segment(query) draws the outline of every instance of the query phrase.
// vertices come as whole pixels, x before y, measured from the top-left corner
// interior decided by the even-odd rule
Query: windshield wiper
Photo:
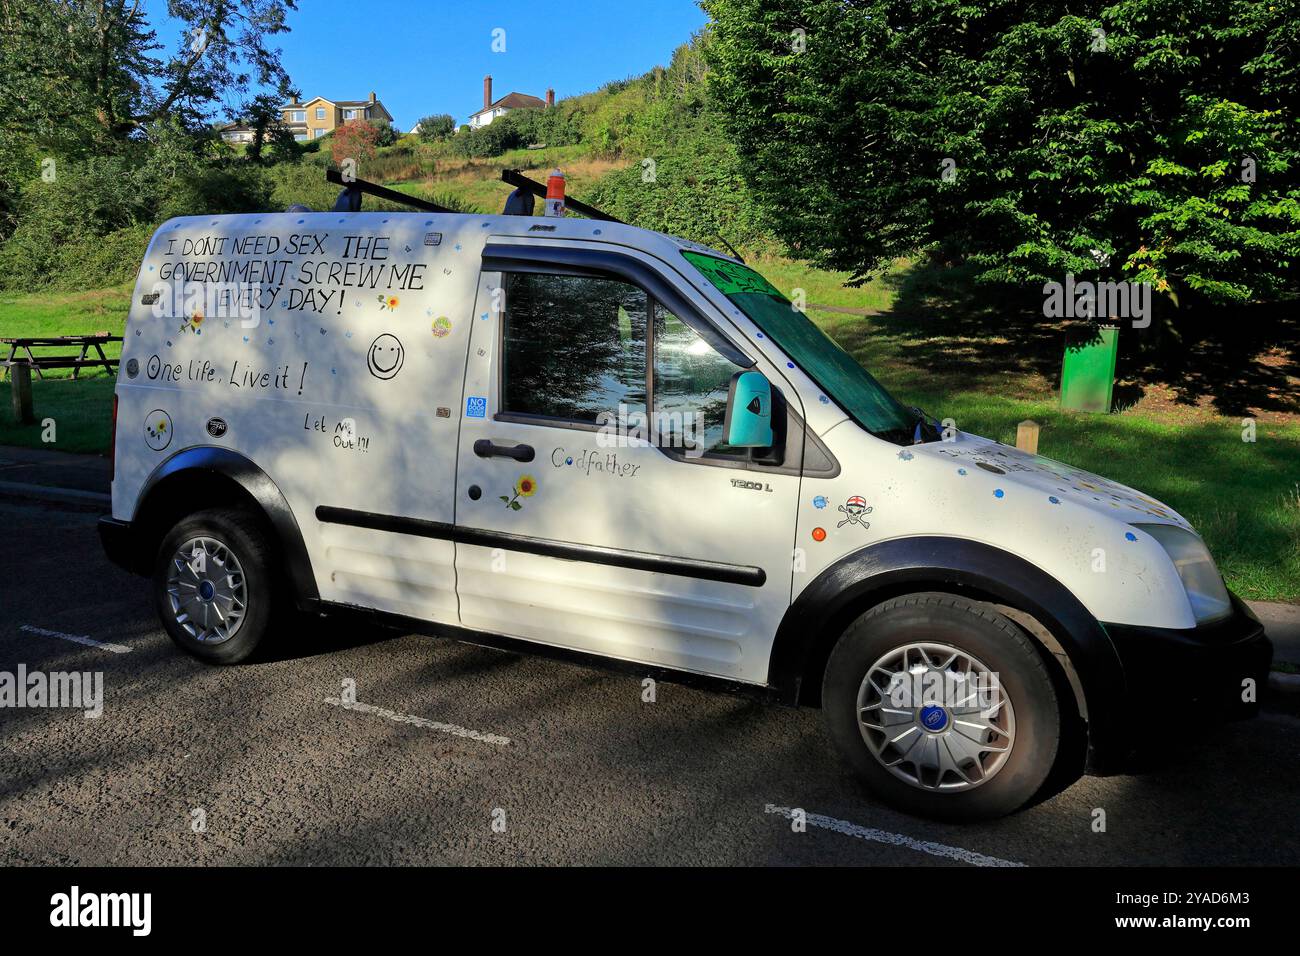
[[[943,439],[943,428],[938,419],[926,412],[918,406],[910,406],[909,409],[916,419],[912,437],[912,444],[920,444],[932,441],[937,441]]]

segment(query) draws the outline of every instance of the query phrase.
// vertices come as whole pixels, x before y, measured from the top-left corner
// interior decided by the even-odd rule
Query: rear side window
[[[528,414],[595,424],[602,413],[619,414],[622,405],[627,413],[645,414],[647,385],[646,348],[648,298],[640,288],[615,279],[579,276],[509,273],[504,278],[505,300],[504,330],[503,409],[506,413]]]

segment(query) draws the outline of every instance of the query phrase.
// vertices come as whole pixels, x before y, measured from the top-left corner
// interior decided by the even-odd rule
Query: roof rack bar
[[[326,169],[326,181],[335,184],[393,202],[429,212],[442,213],[453,213],[453,210],[365,180],[353,178],[345,180],[341,173],[334,169]]]
[[[523,175],[519,170],[506,169],[501,172],[501,180],[508,184],[527,191],[543,199],[546,197],[546,186]],[[565,201],[566,208],[571,209],[591,219],[615,223],[624,224],[623,221],[594,207],[566,196]]]

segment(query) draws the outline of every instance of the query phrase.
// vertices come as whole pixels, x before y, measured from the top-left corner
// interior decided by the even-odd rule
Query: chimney
[[[492,78],[490,74],[484,77],[484,97],[483,108],[486,109],[492,104]]]
[[[554,91],[553,88],[548,88],[546,92],[546,107],[549,108],[555,105]]]
[[[372,106],[376,101],[376,94],[373,90],[369,94],[369,102]]]

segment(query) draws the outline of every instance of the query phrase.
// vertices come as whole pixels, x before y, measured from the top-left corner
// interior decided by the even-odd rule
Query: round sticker
[[[166,411],[159,409],[155,409],[148,414],[145,421],[145,440],[149,447],[156,451],[164,450],[170,443],[172,436],[172,421]]]

